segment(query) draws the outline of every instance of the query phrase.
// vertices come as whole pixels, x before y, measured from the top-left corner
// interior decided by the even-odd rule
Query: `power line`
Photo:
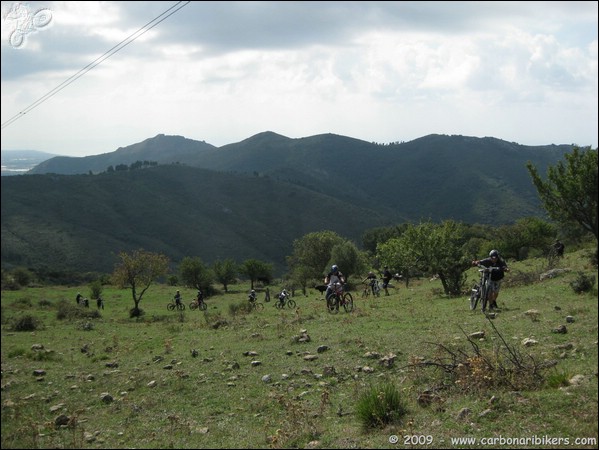
[[[29,106],[12,117],[2,124],[1,129],[5,128],[50,98],[88,72],[105,60],[113,55],[157,25],[190,3],[190,1],[184,2],[179,1],[161,14],[152,20],[135,32],[92,62],[83,68],[46,94]],[[175,8],[177,8],[161,19],[160,18]],[[179,4],[184,3],[183,6]]]

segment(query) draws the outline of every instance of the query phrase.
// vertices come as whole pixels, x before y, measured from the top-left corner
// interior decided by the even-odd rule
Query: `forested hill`
[[[525,165],[529,160],[543,173],[572,149],[570,145],[525,146],[492,138],[432,135],[408,142],[383,145],[331,134],[293,139],[269,131],[220,148],[178,136],[158,136],[111,153],[83,158],[50,158],[31,172],[47,174],[2,177],[2,264],[67,266],[82,270],[111,270],[118,252],[138,248],[163,252],[176,261],[184,256],[199,256],[209,263],[219,258],[258,259],[272,262],[281,270],[294,240],[312,231],[332,230],[361,244],[360,235],[368,228],[405,222],[452,219],[469,223],[504,224],[528,216],[545,216]],[[113,170],[119,165],[127,167],[139,161],[159,163],[132,170]],[[80,173],[85,175],[56,175],[62,173]]]

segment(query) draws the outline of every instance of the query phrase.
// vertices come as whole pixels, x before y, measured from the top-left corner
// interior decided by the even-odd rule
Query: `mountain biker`
[[[283,305],[285,304],[285,301],[288,296],[289,298],[289,293],[285,290],[287,289],[283,289],[278,296],[280,304]]]
[[[563,257],[565,247],[563,243],[558,239],[556,239],[554,245],[553,243],[553,248],[557,257]]]
[[[504,277],[505,272],[509,271],[507,264],[500,256],[498,251],[494,249],[489,253],[489,257],[481,260],[476,260],[472,261],[472,265],[475,266],[481,265],[485,267],[494,267],[499,270],[491,270],[490,287],[489,285],[490,290],[488,295],[489,309],[492,310],[497,308],[497,304],[496,301],[499,293],[501,281]]]
[[[371,271],[370,271],[367,276],[363,281],[362,279],[362,283],[367,283],[370,287],[373,295],[375,295],[375,285],[377,278],[377,276]]]
[[[382,278],[383,282],[383,288],[385,291],[385,295],[388,296],[390,295],[387,288],[389,283],[392,279],[392,275],[390,271],[387,266],[385,266]]]
[[[252,289],[249,294],[248,296],[248,300],[251,304],[252,303],[256,302],[257,298],[256,293],[254,289]]]
[[[175,304],[178,306],[182,305],[181,304],[181,295],[179,290],[177,290],[175,296],[174,295]]]
[[[327,287],[325,294],[325,300],[334,292],[334,285],[337,283],[345,284],[345,278],[343,274],[339,270],[338,265],[331,265],[331,271],[325,276],[324,283]]]

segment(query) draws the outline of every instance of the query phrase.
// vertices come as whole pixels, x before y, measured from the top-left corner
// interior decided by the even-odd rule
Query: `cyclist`
[[[388,267],[386,266],[385,265],[382,278],[383,282],[383,288],[385,291],[385,295],[388,296],[390,295],[388,289],[388,285],[393,277]]]
[[[289,297],[289,293],[285,290],[284,288],[278,296],[281,306],[284,306],[285,304],[285,300]]]
[[[367,276],[363,281],[362,279],[362,283],[367,283],[370,287],[373,295],[377,294],[376,293],[375,290],[375,286],[377,278],[377,276],[371,271],[370,271]]]
[[[252,303],[256,302],[257,298],[256,293],[254,289],[253,288],[250,292],[250,294],[248,296],[248,300],[251,304]]]
[[[175,295],[174,298],[176,306],[178,307],[182,304],[181,301],[181,295],[179,290],[177,290]]]
[[[499,269],[491,271],[490,290],[488,297],[489,309],[492,310],[497,308],[497,303],[496,303],[500,288],[501,281],[504,277],[505,272],[509,271],[507,264],[500,256],[498,250],[491,250],[489,257],[481,260],[475,260],[471,262],[473,266],[482,265],[485,267],[493,267]]]
[[[324,283],[327,287],[325,294],[325,299],[328,299],[329,295],[334,292],[334,285],[337,283],[345,284],[345,278],[343,274],[339,270],[338,265],[331,265],[331,271],[325,276]]]
[[[564,245],[559,239],[556,239],[554,245],[553,243],[553,248],[557,257],[563,257],[564,253],[565,246]]]

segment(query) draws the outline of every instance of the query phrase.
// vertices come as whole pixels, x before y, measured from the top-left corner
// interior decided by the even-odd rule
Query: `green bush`
[[[376,428],[382,428],[389,424],[399,422],[403,416],[407,413],[407,408],[398,390],[394,385],[388,383],[376,387],[372,387],[366,392],[360,396],[357,405],[357,415],[365,429]]]
[[[578,294],[585,292],[590,292],[595,284],[595,276],[588,276],[579,271],[577,279],[570,282],[570,285],[574,291]]]
[[[10,328],[14,331],[34,331],[41,328],[41,322],[33,316],[29,315],[25,315],[18,318],[14,319],[12,323]]]

